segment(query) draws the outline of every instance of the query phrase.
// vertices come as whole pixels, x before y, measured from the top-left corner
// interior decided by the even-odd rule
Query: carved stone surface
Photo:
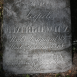
[[[68,0],[4,0],[4,2],[3,25],[2,29],[3,33],[3,45],[4,49],[3,58],[3,68],[6,72],[6,70],[11,73],[19,74],[34,73],[55,73],[62,72],[66,71],[70,69],[72,65],[72,55],[71,38],[71,26],[70,9],[70,1]]]

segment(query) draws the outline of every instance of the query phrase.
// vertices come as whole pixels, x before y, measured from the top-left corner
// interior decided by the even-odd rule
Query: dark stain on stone
[[[60,66],[61,64],[60,65],[58,64],[56,68],[56,69],[61,70],[62,70],[62,66]]]
[[[5,3],[13,4],[14,2],[14,0],[4,0]]]
[[[24,19],[23,19],[19,22],[21,23],[28,22]]]
[[[3,15],[7,15],[7,11],[4,9]]]
[[[3,44],[4,46],[7,41],[7,37],[5,37],[3,38],[4,42],[3,40]]]
[[[70,7],[70,3],[69,0],[66,0],[66,7]]]
[[[20,12],[20,11],[18,7],[14,6],[13,9],[13,11],[17,13]]]
[[[35,49],[30,52],[28,53],[32,55],[33,54],[39,54],[37,55],[45,53],[50,53],[51,52],[50,48],[49,50],[43,49]]]
[[[13,11],[17,14],[17,17],[20,17],[21,13],[21,8],[17,7],[14,3],[12,7]]]
[[[7,42],[7,38],[6,35],[3,35],[2,38],[2,47],[3,45],[2,49],[4,52],[5,48],[5,43]],[[4,31],[2,31],[2,34],[4,34]]]
[[[12,19],[13,21],[13,16],[9,16],[5,17],[5,20],[7,24],[11,23],[12,24],[13,23]]]

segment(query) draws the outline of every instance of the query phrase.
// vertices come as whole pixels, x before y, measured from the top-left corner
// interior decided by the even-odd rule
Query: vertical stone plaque
[[[72,59],[71,34],[71,26],[70,9],[70,1],[68,0],[4,0],[4,2],[3,25],[2,30],[3,34],[3,46],[4,50],[3,57],[3,69],[8,72],[18,74],[35,73],[55,73],[62,72],[66,71],[70,69],[72,65]]]

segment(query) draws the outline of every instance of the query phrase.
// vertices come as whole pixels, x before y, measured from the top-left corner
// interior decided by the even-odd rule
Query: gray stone
[[[2,31],[3,31],[3,46],[4,50],[3,57],[3,69],[11,73],[18,74],[35,73],[53,73],[64,72],[68,70],[72,67],[72,53],[71,36],[71,26],[70,9],[70,1],[68,0],[4,0],[4,8],[3,17],[4,15]]]

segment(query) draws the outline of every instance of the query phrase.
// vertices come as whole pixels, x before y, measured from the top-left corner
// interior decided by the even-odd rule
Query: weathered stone
[[[6,72],[6,70],[11,73],[21,74],[32,73],[55,73],[62,72],[66,71],[70,69],[72,65],[72,57],[71,32],[71,26],[70,9],[70,4],[69,0],[10,0],[4,0],[4,17],[3,21],[4,21],[2,29],[3,29],[3,44],[4,48],[3,59],[3,68]]]

